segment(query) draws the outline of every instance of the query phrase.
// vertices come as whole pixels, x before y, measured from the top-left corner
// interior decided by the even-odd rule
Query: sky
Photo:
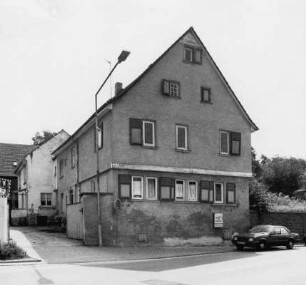
[[[258,155],[306,158],[306,1],[302,0],[162,0],[102,0],[83,1],[79,0],[0,0],[0,96],[1,100],[0,123],[0,142],[7,143],[32,144],[31,138],[39,131],[47,130],[56,132],[63,129],[72,134],[83,124],[94,111],[94,95],[123,48],[132,52],[127,60],[118,66],[111,79],[99,95],[99,106],[109,99],[115,82],[120,81],[125,87],[142,72],[192,25],[249,115],[260,129],[252,134],[252,144]]]

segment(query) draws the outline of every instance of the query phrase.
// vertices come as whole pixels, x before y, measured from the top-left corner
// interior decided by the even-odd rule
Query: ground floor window
[[[175,200],[184,200],[185,181],[181,180],[176,180],[175,183]]]
[[[217,203],[223,203],[223,183],[218,183],[220,182],[216,183],[215,182],[214,197],[214,202]]]
[[[52,193],[41,193],[41,206],[51,206],[52,204]]]
[[[197,183],[194,181],[189,181],[188,184],[188,201],[197,201]]]
[[[132,198],[135,199],[143,199],[143,178],[139,176],[133,176],[132,179]]]
[[[156,200],[157,198],[157,178],[149,177],[147,177],[146,182],[147,198],[149,200]]]

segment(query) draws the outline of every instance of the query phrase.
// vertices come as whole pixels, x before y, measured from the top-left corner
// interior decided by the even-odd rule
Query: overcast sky
[[[306,9],[304,0],[203,0],[195,1],[125,0],[121,1],[101,0],[84,1],[76,0],[0,0],[0,92],[1,96],[0,127],[0,142],[11,143],[32,144],[32,138],[37,131],[47,130],[56,131],[64,129],[71,134],[94,112],[94,94],[109,72],[110,65],[107,61],[114,63],[121,50],[126,49],[132,52],[130,57],[117,68],[111,82],[121,81],[126,86],[133,80],[192,25],[250,116],[260,129],[252,135],[252,144],[259,155],[306,158]],[[110,98],[110,87],[108,83],[99,97],[99,105]]]

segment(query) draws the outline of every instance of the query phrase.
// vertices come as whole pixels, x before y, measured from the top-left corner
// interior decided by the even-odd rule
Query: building
[[[51,153],[60,145],[69,138],[69,134],[66,131],[62,130],[56,134],[56,135],[37,146],[20,162],[15,170],[15,173],[18,177],[18,205],[11,210],[11,220],[13,225],[24,224],[32,225],[42,223],[46,223],[48,218],[56,214],[56,196],[54,192],[54,182],[56,170],[56,166]]]
[[[252,175],[251,164],[251,133],[258,129],[237,98],[193,28],[190,28],[135,80],[123,90],[121,84],[116,84],[116,95],[99,108],[99,159],[100,197],[102,224],[102,242],[107,245],[164,244],[166,239],[178,238],[187,240],[208,237],[220,237],[229,236],[232,231],[239,231],[249,227],[249,201],[248,182]],[[67,217],[67,226],[68,236],[83,239],[86,244],[97,244],[97,199],[95,137],[94,114],[66,141],[53,152],[57,159],[58,179],[58,210]]]
[[[8,193],[8,200],[10,207],[10,214],[12,209],[18,208],[18,193],[17,180],[17,176],[14,172],[19,162],[31,151],[37,147],[33,145],[16,144],[6,143],[0,143],[0,187],[2,191]]]

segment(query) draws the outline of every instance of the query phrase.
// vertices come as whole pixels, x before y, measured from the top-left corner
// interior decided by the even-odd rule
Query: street
[[[233,284],[237,285],[242,284],[281,284],[292,285],[305,284],[306,276],[305,268],[306,256],[306,247],[302,246],[296,246],[294,250],[287,250],[281,247],[267,251],[259,252],[251,249],[240,252],[236,251],[224,253],[208,254],[201,256],[179,257],[161,259],[159,260],[99,262],[90,262],[75,264],[51,264],[43,263],[39,264],[0,266],[0,285],[45,284],[138,284],[165,285],[212,284]]]

